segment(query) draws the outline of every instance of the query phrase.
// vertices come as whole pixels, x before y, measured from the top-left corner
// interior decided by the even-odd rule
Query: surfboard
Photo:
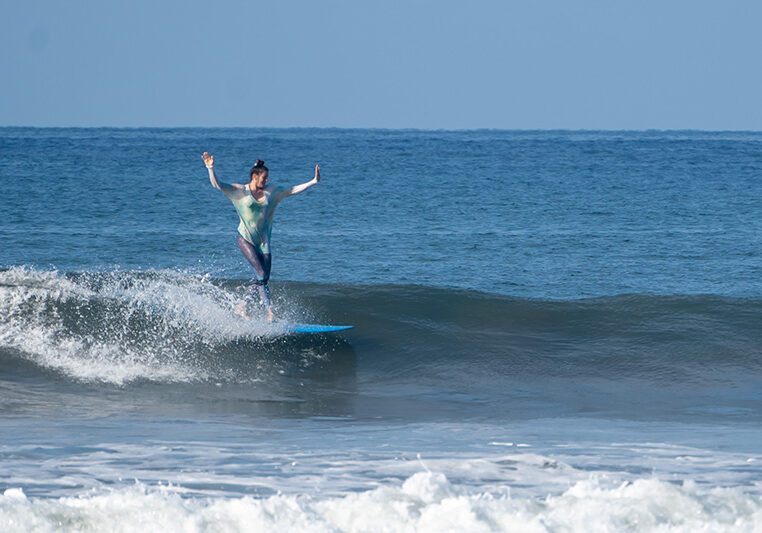
[[[285,324],[284,328],[287,334],[310,334],[329,333],[348,330],[355,326],[349,325],[333,325],[311,324]]]

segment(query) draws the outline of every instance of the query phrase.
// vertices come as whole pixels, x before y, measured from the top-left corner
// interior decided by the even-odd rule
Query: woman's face
[[[255,188],[264,188],[266,185],[268,177],[268,172],[258,174],[252,174],[252,182]]]

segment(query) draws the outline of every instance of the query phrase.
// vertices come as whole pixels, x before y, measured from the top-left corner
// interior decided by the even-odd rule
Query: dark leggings
[[[244,256],[254,269],[256,273],[256,279],[247,292],[247,297],[257,290],[260,301],[266,308],[271,308],[271,298],[269,288],[267,284],[270,278],[271,264],[271,253],[264,254],[256,247],[238,235],[237,240],[238,245]]]

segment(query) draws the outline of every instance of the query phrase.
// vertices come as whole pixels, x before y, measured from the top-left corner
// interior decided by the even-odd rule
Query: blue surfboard
[[[286,333],[297,334],[310,334],[329,333],[347,330],[354,327],[351,325],[332,325],[310,324],[286,324],[284,326]]]

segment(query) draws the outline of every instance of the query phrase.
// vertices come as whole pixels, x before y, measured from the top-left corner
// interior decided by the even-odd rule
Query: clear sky
[[[112,0],[0,0],[3,28],[0,34],[0,125],[69,126],[270,126],[418,128],[593,129],[731,129],[762,130],[762,5],[761,1],[613,0],[375,0],[208,0]]]

